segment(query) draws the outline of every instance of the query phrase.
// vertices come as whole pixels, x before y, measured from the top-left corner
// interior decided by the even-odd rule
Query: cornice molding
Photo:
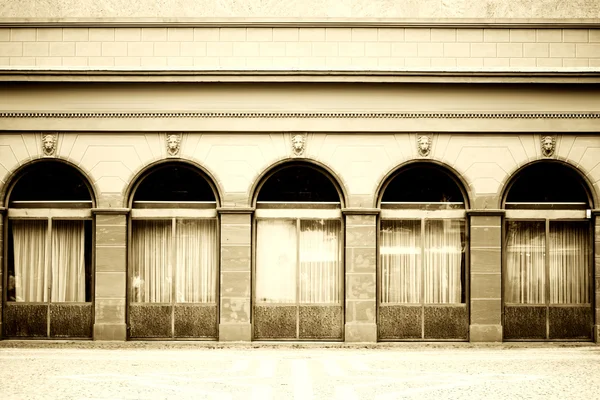
[[[190,111],[186,112],[0,112],[0,118],[25,119],[160,119],[168,118],[179,119],[305,119],[600,119],[600,111],[580,112],[446,112],[310,112],[201,112]]]
[[[596,18],[498,18],[245,18],[239,17],[217,18],[98,18],[0,18],[0,27],[112,27],[217,27],[222,28],[235,27],[298,28],[312,28],[316,27],[331,28],[447,28],[530,28],[535,29],[580,28],[600,28],[600,19]]]

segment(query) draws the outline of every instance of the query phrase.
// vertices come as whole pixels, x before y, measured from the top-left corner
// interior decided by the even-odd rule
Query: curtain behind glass
[[[588,241],[589,229],[586,222],[550,222],[549,252],[550,260],[549,270],[550,286],[550,304],[574,304],[589,303],[589,249]]]
[[[463,222],[456,220],[426,220],[425,226],[424,293],[424,303],[461,303],[463,264]]]
[[[420,303],[421,283],[421,220],[416,220],[381,220],[380,249],[382,292],[382,303]]]
[[[256,266],[256,300],[260,303],[296,303],[296,275],[297,243],[296,220],[278,220],[266,219],[257,221]]]
[[[339,240],[341,228],[341,220],[300,220],[300,226],[299,251],[300,263],[300,303],[317,303],[336,304],[340,303],[340,288],[341,266]]]
[[[147,221],[133,221],[132,228],[132,302],[158,302],[171,303],[172,271],[171,244],[172,232],[172,220],[149,220]]]
[[[14,256],[15,286],[15,300],[18,302],[46,302],[48,299],[48,292],[46,289],[48,285],[48,278],[46,269],[47,259],[46,251],[47,221],[43,220],[13,220],[12,227]]]
[[[215,291],[216,267],[218,259],[217,250],[217,233],[216,220],[177,220],[175,237],[177,258],[176,273],[177,302],[211,303],[215,302]]]
[[[510,221],[507,225],[506,244],[506,302],[524,304],[544,304],[545,298],[545,222]]]
[[[85,244],[84,221],[64,220],[54,220],[52,224],[52,242],[51,272],[52,280],[51,301],[56,302],[85,302],[85,296],[86,292],[85,283]]]

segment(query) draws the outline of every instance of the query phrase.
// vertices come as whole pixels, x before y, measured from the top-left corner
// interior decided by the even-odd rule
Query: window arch
[[[305,340],[318,339],[341,340],[343,336],[343,301],[342,296],[343,276],[341,196],[339,186],[325,170],[307,163],[291,163],[279,167],[265,177],[257,189],[255,221],[256,237],[254,279],[254,300],[253,305],[254,339],[296,339]]]
[[[540,340],[591,339],[592,320],[591,295],[592,283],[590,223],[585,213],[592,203],[589,190],[576,170],[562,163],[548,161],[531,164],[520,170],[507,185],[503,203],[506,210],[504,237],[504,338],[510,340],[535,339]]]
[[[184,163],[172,162],[158,165],[145,172],[134,185],[130,195],[131,213],[131,234],[129,284],[129,321],[131,338],[208,338],[215,339],[217,335],[217,293],[219,249],[218,241],[217,198],[215,186],[202,171]]]
[[[466,195],[457,178],[447,169],[431,163],[412,163],[396,171],[382,186],[380,197],[381,213],[379,231],[379,338],[383,340],[428,339],[467,339],[468,329],[466,237]]]
[[[14,182],[7,194],[6,202],[8,206],[6,274],[7,282],[5,295],[6,305],[4,316],[4,334],[8,337],[90,338],[92,334],[93,271],[92,264],[92,221],[91,208],[96,204],[90,184],[81,172],[69,164],[56,160],[44,160],[27,165],[15,175]]]

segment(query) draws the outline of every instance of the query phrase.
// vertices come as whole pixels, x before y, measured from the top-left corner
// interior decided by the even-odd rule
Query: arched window
[[[322,170],[307,164],[292,164],[283,167],[267,177],[260,188],[257,198],[254,303],[253,315],[255,339],[342,339],[343,323],[343,302],[342,295],[343,275],[340,195],[333,180]]]
[[[504,204],[506,211],[504,254],[504,337],[509,340],[534,339],[540,340],[579,339],[591,338],[592,329],[591,286],[591,255],[590,226],[585,210],[592,207],[586,186],[575,170],[558,162],[540,162],[526,167],[516,175],[507,187]]]
[[[217,331],[218,231],[215,190],[205,175],[193,167],[179,163],[171,163],[157,166],[141,177],[132,194],[130,262],[130,290],[129,321],[131,338],[217,338]]]
[[[8,198],[7,256],[6,269],[7,273],[6,302],[4,317],[4,335],[11,337],[92,338],[92,301],[93,297],[92,262],[92,220],[91,209],[94,203],[88,183],[81,173],[71,166],[58,161],[41,161],[27,167],[17,176]]]
[[[465,198],[463,191],[455,178],[443,168],[428,163],[416,163],[401,169],[384,185],[381,197],[381,208],[379,254],[379,283],[380,287],[379,328],[379,338],[383,340],[426,339],[467,339],[468,325],[466,263],[465,249],[466,245]]]

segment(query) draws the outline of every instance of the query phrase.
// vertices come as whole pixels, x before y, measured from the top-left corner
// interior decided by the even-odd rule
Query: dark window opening
[[[421,202],[426,203],[447,202],[464,203],[464,197],[457,183],[446,173],[437,168],[428,166],[420,166],[406,169],[394,177],[385,190],[382,198],[382,202]]]
[[[155,201],[184,202],[215,202],[215,195],[213,189],[202,174],[190,168],[183,166],[164,166],[152,172],[144,178],[136,191],[134,197],[134,201]]]
[[[331,180],[321,172],[313,168],[304,166],[290,166],[280,170],[267,179],[262,187],[258,196],[258,201],[283,202],[340,202],[339,194]]]
[[[588,195],[581,179],[576,172],[569,168],[557,163],[538,163],[525,168],[518,176],[510,188],[506,200],[507,203],[584,203],[587,205],[589,201]]]

